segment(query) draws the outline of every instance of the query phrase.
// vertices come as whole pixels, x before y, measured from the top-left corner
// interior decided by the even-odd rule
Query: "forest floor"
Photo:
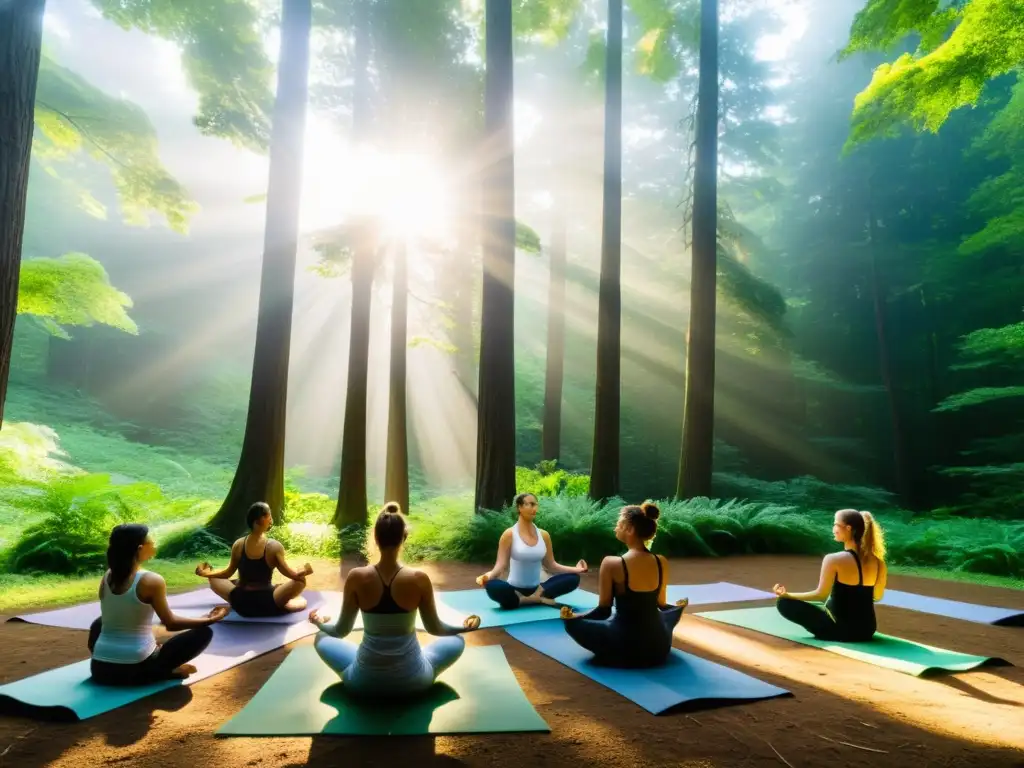
[[[676,632],[676,646],[791,690],[795,696],[758,703],[656,717],[609,690],[519,643],[501,630],[485,630],[465,636],[471,645],[501,644],[525,694],[551,727],[551,733],[397,738],[214,738],[214,730],[244,707],[295,645],[283,648],[188,688],[170,691],[81,723],[53,723],[0,717],[0,766],[46,766],[81,768],[122,763],[141,767],[192,768],[200,762],[206,766],[404,765],[477,765],[558,766],[579,763],[600,766],[830,766],[1021,766],[1024,747],[1024,665],[923,679],[870,666],[819,650],[685,615]],[[1024,661],[1024,630],[976,624],[880,606],[880,624],[884,632],[954,650]],[[820,558],[761,556],[672,562],[673,583],[733,582],[762,589],[780,580],[795,588],[811,588],[817,580]],[[18,623],[0,625],[0,681],[10,681],[82,659],[85,639],[82,632]],[[889,587],[949,598],[1024,609],[1024,593],[1016,590],[895,575]],[[438,589],[465,589],[486,566],[444,563],[424,565]],[[341,588],[343,571],[320,571],[309,580],[311,588]],[[584,577],[584,587],[596,591],[596,572]]]

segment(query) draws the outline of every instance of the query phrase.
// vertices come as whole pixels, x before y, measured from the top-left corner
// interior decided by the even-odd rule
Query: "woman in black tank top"
[[[626,668],[652,667],[664,663],[671,651],[673,629],[679,621],[687,603],[684,599],[672,607],[664,603],[664,587],[668,579],[668,568],[662,557],[649,552],[646,543],[655,536],[659,511],[655,504],[647,503],[641,506],[626,506],[621,512],[616,528],[616,537],[628,546],[635,556],[630,558],[635,567],[645,560],[653,559],[657,567],[658,581],[654,590],[633,590],[630,585],[629,567],[625,556],[604,558],[600,571],[600,598],[598,608],[577,617],[569,607],[562,607],[565,630],[573,640],[594,654],[594,661],[603,665]],[[616,578],[621,572],[621,582]]]
[[[230,604],[233,610],[241,616],[249,618],[270,617],[304,610],[308,604],[301,594],[305,588],[305,578],[313,572],[308,562],[301,571],[293,571],[285,561],[283,549],[279,542],[266,538],[266,533],[273,524],[270,506],[258,501],[247,512],[247,522],[251,533],[233,544],[230,564],[225,569],[215,572],[207,562],[196,567],[196,574],[209,580],[211,589]],[[276,586],[271,582],[275,567],[289,580]],[[258,555],[250,556],[249,551],[251,544],[258,548],[261,538],[263,543]],[[237,569],[238,579],[229,580]]]
[[[777,607],[781,615],[806,629],[817,639],[838,642],[865,642],[873,637],[878,627],[873,604],[883,596],[886,582],[885,549],[882,531],[870,513],[853,510],[841,510],[835,514],[833,529],[835,540],[845,545],[844,551],[827,556],[823,562],[818,588],[814,592],[800,593],[788,593],[783,585],[775,585],[775,592],[779,597]],[[847,570],[851,558],[856,565],[857,583],[840,581],[840,571]],[[867,562],[877,563],[877,571],[870,584],[865,583],[864,573]],[[825,600],[824,608],[812,603]]]

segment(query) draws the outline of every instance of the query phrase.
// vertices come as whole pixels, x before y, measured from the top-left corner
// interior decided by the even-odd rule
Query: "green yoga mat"
[[[514,732],[550,732],[550,728],[535,710],[521,689],[499,645],[467,648],[462,657],[441,675],[431,691],[415,699],[398,703],[375,703],[360,701],[346,694],[338,677],[319,657],[312,646],[297,647],[244,708],[216,732],[220,736],[311,736],[324,734],[378,736]]]
[[[773,607],[763,607],[695,613],[700,617],[753,630],[802,644],[819,648],[877,666],[917,676],[946,672],[965,672],[984,665],[1009,665],[1007,661],[999,658],[978,656],[942,649],[879,633],[870,642],[854,643],[841,643],[816,639],[803,628],[787,620]]]

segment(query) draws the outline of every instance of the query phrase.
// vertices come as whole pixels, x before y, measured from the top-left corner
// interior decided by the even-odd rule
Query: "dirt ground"
[[[551,733],[389,738],[216,738],[212,734],[253,696],[295,645],[280,649],[188,688],[170,691],[81,723],[54,723],[0,716],[0,767],[127,765],[160,768],[260,766],[507,766],[683,766],[691,768],[789,765],[793,768],[821,766],[1024,766],[1024,629],[992,627],[880,606],[880,628],[888,633],[954,650],[1001,657],[1019,665],[926,679],[884,670],[833,654],[685,615],[676,632],[676,646],[791,690],[794,696],[769,701],[655,717],[620,696],[515,641],[499,629],[467,634],[468,644],[501,644],[527,697],[551,727]],[[767,589],[778,580],[795,589],[811,589],[816,582],[819,560],[800,557],[752,557],[672,562],[673,583],[731,582]],[[0,681],[7,682],[84,658],[85,632],[14,623],[0,625]],[[956,599],[1024,609],[1024,592],[893,575],[891,588]],[[438,589],[468,589],[484,567],[459,564],[425,565]],[[311,577],[312,588],[341,588],[341,572]],[[596,573],[584,577],[584,587],[596,591]]]

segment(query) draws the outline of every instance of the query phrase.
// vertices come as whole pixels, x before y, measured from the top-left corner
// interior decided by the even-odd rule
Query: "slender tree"
[[[389,406],[385,484],[386,501],[397,501],[406,512],[409,507],[408,431],[407,424],[407,335],[408,301],[408,261],[407,244],[403,242],[395,246],[391,320]]]
[[[221,508],[207,526],[227,538],[244,529],[246,509],[255,501],[266,501],[279,521],[283,504],[284,490],[284,455],[288,375],[301,190],[301,175],[308,92],[309,51],[312,8],[311,0],[283,0],[278,83],[272,122],[266,221],[252,378],[243,444],[233,483]]]
[[[545,395],[542,434],[542,460],[557,461],[560,457],[562,397],[563,391],[565,340],[565,274],[567,247],[566,219],[563,210],[557,210],[549,254],[548,326],[547,333]]]
[[[621,283],[622,96],[623,0],[608,0],[608,35],[606,48],[604,166],[601,270],[599,292],[595,420],[590,489],[590,497],[595,500],[603,500],[616,495],[619,490],[620,457]]]
[[[698,101],[696,120],[689,329],[687,334],[686,373],[682,445],[676,495],[684,499],[710,495],[713,457],[717,251],[717,176],[718,154],[718,47],[719,25],[718,0],[702,0],[701,7]]]
[[[18,291],[32,142],[34,129],[34,108],[42,44],[42,30],[45,0],[23,0],[0,3],[0,424],[2,420],[8,381],[18,300]]]
[[[514,356],[514,283],[515,261],[512,0],[486,0],[485,142],[482,155],[486,164],[483,169],[483,273],[475,505],[478,511],[503,508],[515,495],[515,470],[516,446]]]

